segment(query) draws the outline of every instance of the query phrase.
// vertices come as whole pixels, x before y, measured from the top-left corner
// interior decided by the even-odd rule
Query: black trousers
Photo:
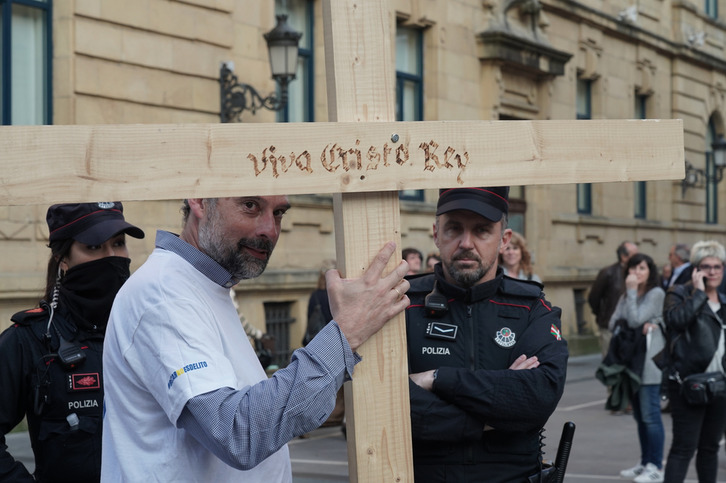
[[[673,438],[665,469],[664,483],[682,483],[685,479],[689,464],[696,450],[696,467],[699,483],[715,483],[717,478],[719,443],[726,429],[726,397],[720,398],[713,401],[708,405],[698,406],[689,405],[680,394],[680,386],[674,381],[668,381],[668,392],[671,408]]]
[[[414,471],[415,483],[451,483],[474,482],[499,483],[528,483],[528,477],[538,472],[538,468],[517,467],[505,462],[493,462],[482,464],[457,464],[453,465],[447,464],[414,464]]]

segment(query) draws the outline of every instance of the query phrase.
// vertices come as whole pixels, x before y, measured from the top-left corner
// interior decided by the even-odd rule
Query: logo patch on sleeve
[[[457,335],[458,330],[458,326],[450,324],[439,322],[430,322],[427,327],[426,333],[429,338],[449,340],[455,340]]]
[[[99,390],[101,386],[100,381],[99,373],[81,373],[77,374],[68,374],[68,392],[82,391],[95,390]]]
[[[175,371],[170,375],[168,383],[168,389],[172,389],[171,388],[174,382],[178,377],[189,372],[209,367],[206,361],[201,361],[199,362],[191,363]]]

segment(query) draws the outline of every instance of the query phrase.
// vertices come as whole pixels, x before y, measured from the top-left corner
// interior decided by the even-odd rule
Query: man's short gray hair
[[[719,259],[722,263],[726,262],[726,250],[723,245],[716,241],[710,240],[706,241],[700,241],[694,244],[691,250],[691,254],[690,261],[692,265],[697,266],[701,263],[702,260],[709,257],[713,257]]]
[[[689,260],[691,252],[689,246],[686,244],[680,243],[675,245],[674,246],[674,253],[681,261],[685,262]]]
[[[184,199],[183,204],[180,210],[183,216],[183,225],[186,225],[190,212],[190,207],[188,199]],[[207,200],[211,206],[216,206],[217,198],[209,198]]]

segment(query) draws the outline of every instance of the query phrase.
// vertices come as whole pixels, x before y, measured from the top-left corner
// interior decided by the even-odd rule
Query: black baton
[[[564,424],[560,441],[556,457],[554,464],[556,469],[556,474],[555,483],[563,483],[567,465],[570,453],[576,425],[571,421]]]

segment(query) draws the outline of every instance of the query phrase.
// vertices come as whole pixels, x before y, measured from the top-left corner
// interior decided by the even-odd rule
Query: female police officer
[[[101,426],[103,399],[102,380],[102,354],[104,333],[114,297],[129,275],[130,260],[125,241],[126,234],[136,238],[144,238],[143,230],[126,222],[120,201],[53,205],[47,211],[51,255],[48,265],[45,295],[36,308],[17,313],[12,318],[13,325],[0,335],[0,464],[0,481],[78,482],[99,481],[101,457]],[[34,477],[8,453],[4,436],[22,420],[26,416],[35,459]]]

